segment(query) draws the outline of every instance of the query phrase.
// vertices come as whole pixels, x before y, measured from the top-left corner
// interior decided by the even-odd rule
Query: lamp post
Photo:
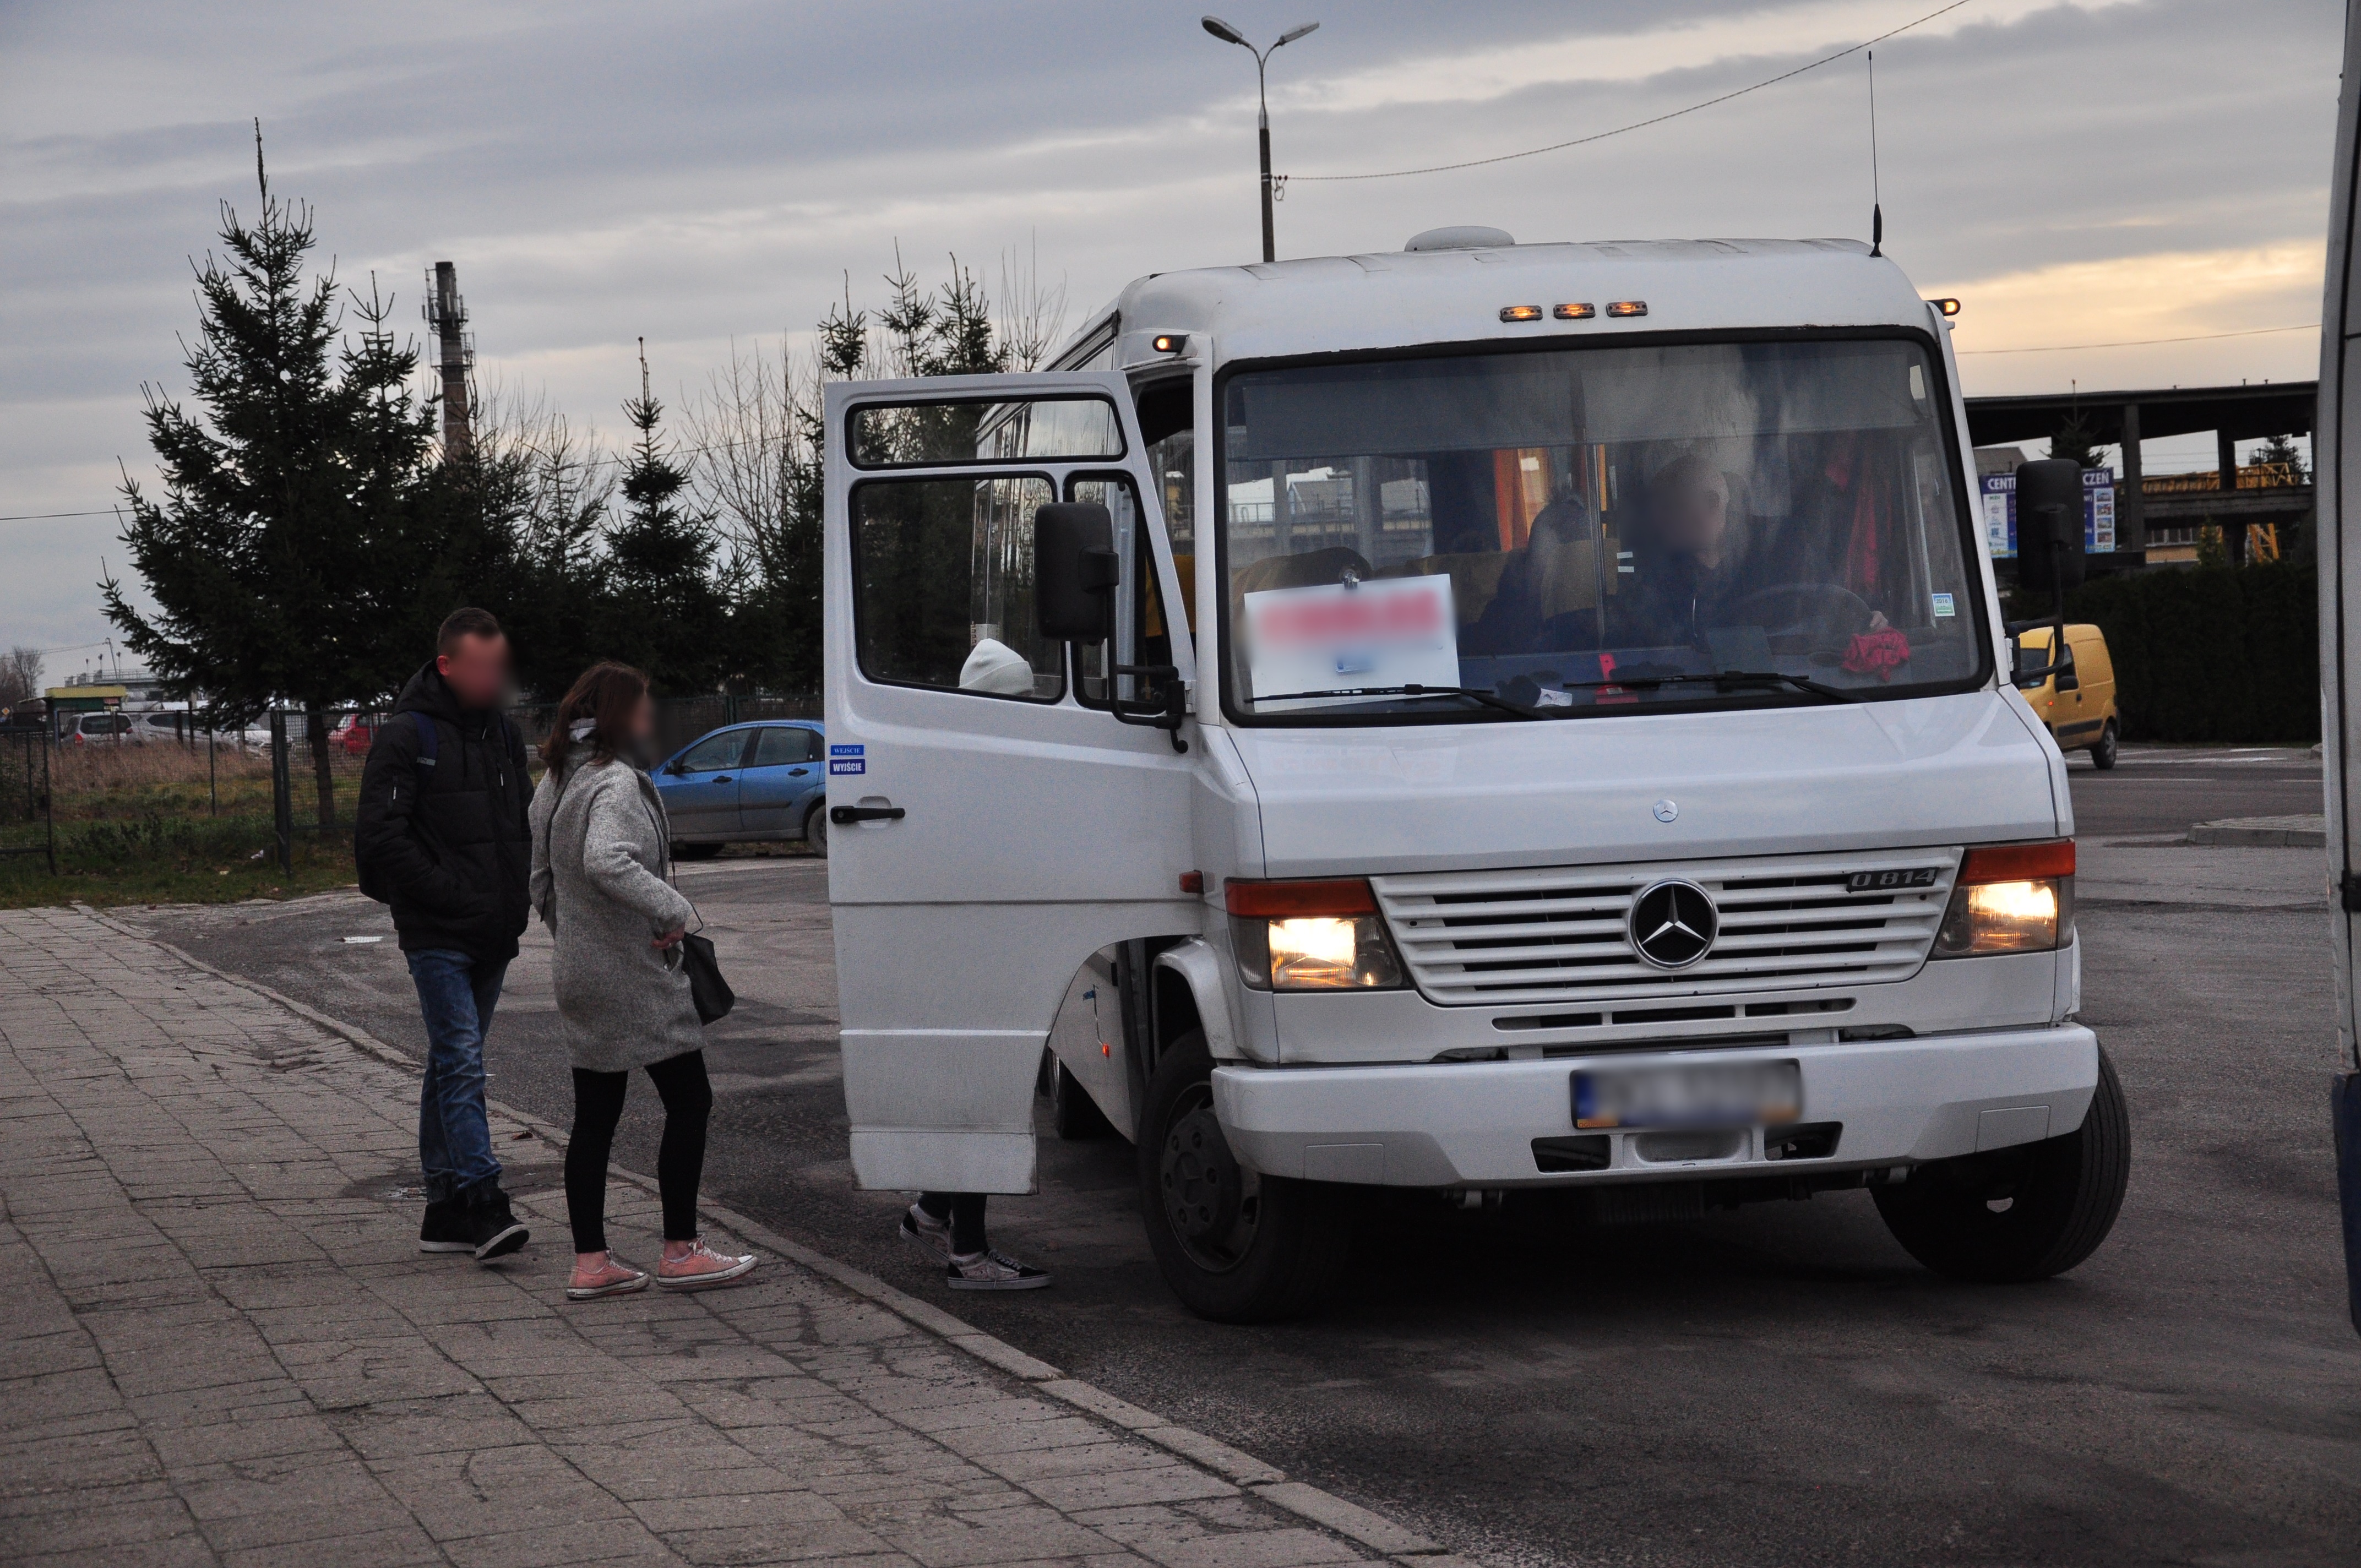
[[[1214,38],[1244,48],[1256,59],[1257,72],[1262,243],[1262,258],[1266,263],[1276,261],[1269,123],[1267,101],[1267,61],[1276,49],[1312,33],[1321,26],[1317,21],[1299,26],[1282,34],[1268,49],[1257,50],[1236,28],[1214,16],[1204,16],[1201,24]]]

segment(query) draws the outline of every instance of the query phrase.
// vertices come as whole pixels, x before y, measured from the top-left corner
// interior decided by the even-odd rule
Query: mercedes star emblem
[[[1654,803],[1653,813],[1656,819],[1663,823],[1669,824],[1676,820],[1679,814],[1679,808],[1676,802],[1667,796]]]
[[[1687,968],[1707,956],[1718,934],[1719,917],[1715,904],[1704,889],[1690,882],[1668,879],[1645,888],[1633,902],[1628,920],[1628,932],[1636,953],[1650,965],[1667,970]]]

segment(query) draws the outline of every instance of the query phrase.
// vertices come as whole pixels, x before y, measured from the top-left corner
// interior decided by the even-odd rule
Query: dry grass
[[[58,874],[49,876],[45,858],[27,854],[0,859],[0,907],[82,902],[97,905],[229,901],[255,897],[282,897],[353,883],[350,831],[362,757],[335,753],[337,828],[324,834],[316,828],[316,799],[308,754],[299,751],[294,780],[296,839],[292,876],[279,869],[273,848],[271,758],[261,749],[166,743],[65,747],[52,754],[50,773]],[[5,834],[7,845],[38,845],[43,838],[36,824],[23,824]]]

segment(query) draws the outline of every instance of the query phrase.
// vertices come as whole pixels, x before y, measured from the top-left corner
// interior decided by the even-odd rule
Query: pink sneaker
[[[754,1268],[758,1260],[754,1255],[723,1255],[713,1252],[699,1238],[683,1256],[660,1258],[655,1283],[661,1288],[675,1290],[693,1290],[715,1287],[741,1278]]]
[[[577,1262],[566,1290],[566,1299],[574,1300],[585,1300],[633,1292],[646,1288],[650,1281],[650,1275],[623,1263],[609,1250],[596,1267],[586,1271]]]

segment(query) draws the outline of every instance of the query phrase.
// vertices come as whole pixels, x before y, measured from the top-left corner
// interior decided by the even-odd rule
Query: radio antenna
[[[1883,219],[1882,214],[1882,192],[1880,188],[1874,67],[1874,53],[1872,49],[1867,55],[1872,176],[1872,257],[1882,257]]]

